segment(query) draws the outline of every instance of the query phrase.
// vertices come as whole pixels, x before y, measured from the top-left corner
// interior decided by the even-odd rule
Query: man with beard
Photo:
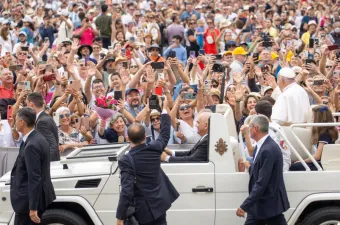
[[[141,104],[141,97],[139,92],[138,89],[133,88],[129,88],[131,89],[126,90],[125,97],[126,95],[125,102],[125,109],[135,118],[143,108]]]
[[[13,50],[13,54],[16,54],[18,50],[19,51],[20,51],[20,47],[27,47],[32,48],[34,47],[32,43],[28,43],[27,40],[27,35],[24,31],[20,31],[18,37],[19,37],[18,40],[19,42],[14,45]]]

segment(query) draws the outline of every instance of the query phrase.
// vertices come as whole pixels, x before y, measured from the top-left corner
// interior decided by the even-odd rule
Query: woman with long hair
[[[321,159],[324,146],[328,144],[334,144],[338,137],[338,129],[334,126],[325,127],[325,126],[312,127],[312,142],[316,147],[316,151],[313,155],[313,157],[318,163],[321,167]],[[334,122],[334,118],[330,109],[325,105],[320,105],[312,108],[314,120],[313,118],[314,123],[330,123]],[[301,162],[297,161],[290,168],[291,171],[301,171],[305,170]],[[310,158],[304,159],[304,160],[311,170],[318,170],[312,162]]]
[[[5,56],[7,51],[8,52],[11,54],[13,49],[13,44],[11,40],[11,37],[9,31],[9,27],[7,26],[3,26],[0,31],[0,45],[2,46],[1,51],[1,57]]]
[[[20,30],[23,31],[27,34],[27,42],[33,44],[34,44],[34,33],[35,29],[34,24],[30,18],[25,18],[21,21],[23,21],[23,28]]]

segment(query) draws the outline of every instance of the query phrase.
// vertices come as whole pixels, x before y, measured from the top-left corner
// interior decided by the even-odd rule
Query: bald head
[[[128,131],[128,137],[130,141],[133,145],[138,145],[144,143],[145,141],[146,136],[145,135],[145,130],[144,126],[138,123],[133,123],[133,124],[129,126]]]
[[[201,112],[198,116],[196,123],[197,131],[197,132],[200,136],[204,136],[204,135],[208,134],[208,124],[211,113],[209,112]]]

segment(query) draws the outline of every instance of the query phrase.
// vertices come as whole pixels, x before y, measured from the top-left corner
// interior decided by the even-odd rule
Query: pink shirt
[[[85,30],[82,35],[80,41],[80,45],[92,45],[93,41],[93,40],[95,37],[94,33],[93,33],[91,28],[89,28]],[[74,33],[75,35],[83,28],[78,28]]]

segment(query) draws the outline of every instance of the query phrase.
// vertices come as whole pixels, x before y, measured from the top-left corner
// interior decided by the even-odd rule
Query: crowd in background
[[[262,114],[271,119],[271,124],[279,128],[294,123],[315,122],[321,123],[334,122],[336,118],[331,113],[339,112],[340,76],[340,1],[328,0],[313,1],[233,0],[167,0],[140,0],[136,1],[116,0],[96,1],[42,0],[2,0],[0,4],[0,109],[1,113],[0,146],[19,146],[23,137],[15,129],[15,115],[19,108],[30,104],[29,96],[33,94],[32,99],[44,98],[44,111],[52,117],[58,128],[58,149],[63,156],[69,150],[86,145],[125,142],[127,127],[134,122],[142,123],[147,131],[148,141],[156,140],[160,132],[160,112],[152,106],[149,100],[154,94],[166,98],[169,106],[172,126],[169,144],[194,144],[201,138],[196,129],[197,116],[201,111],[214,110],[217,104],[228,104],[233,110],[237,132],[242,133],[250,162],[254,149],[246,122],[249,115]],[[316,147],[313,157],[320,163],[323,145],[334,144],[338,138],[338,127],[314,127],[312,140]],[[96,111],[96,99],[104,96],[117,99],[119,112],[107,121],[101,119]],[[276,140],[282,149],[285,163],[284,170],[303,170],[301,163],[291,163],[289,149],[278,136]],[[310,159],[305,159],[309,166],[314,169]],[[312,118],[306,116],[310,111]],[[310,105],[317,105],[310,110]]]

